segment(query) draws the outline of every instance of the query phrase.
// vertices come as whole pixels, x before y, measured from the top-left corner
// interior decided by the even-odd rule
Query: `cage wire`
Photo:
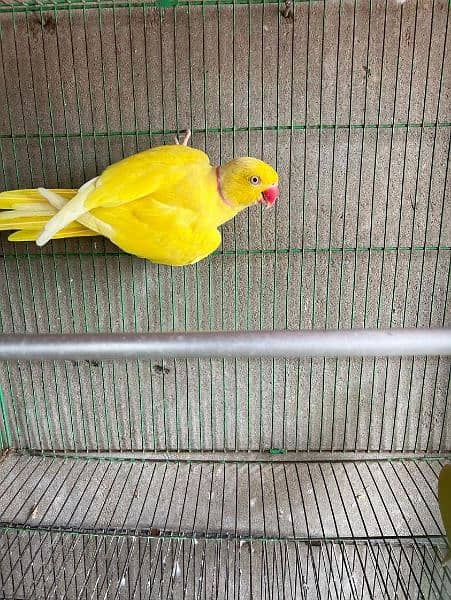
[[[14,245],[0,234],[0,326],[2,333],[56,333],[280,330],[449,326],[451,207],[449,200],[450,80],[449,2],[445,0],[309,0],[284,3],[268,0],[113,1],[105,0],[0,0],[0,188],[76,187],[122,157],[166,142],[190,127],[194,146],[206,151],[215,165],[240,155],[258,156],[276,166],[283,194],[273,211],[250,210],[223,227],[223,245],[208,260],[182,269],[159,266],[124,254],[102,237],[59,240],[39,249],[32,243]],[[156,598],[451,598],[451,572],[440,564],[447,546],[437,503],[437,477],[450,452],[449,357],[275,359],[190,359],[0,363],[0,588],[1,599]]]

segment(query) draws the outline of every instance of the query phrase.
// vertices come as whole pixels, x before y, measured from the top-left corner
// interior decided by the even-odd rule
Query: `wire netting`
[[[305,2],[295,3],[295,18],[284,17],[279,3],[204,2],[186,2],[168,10],[148,3],[6,3],[1,8],[0,80],[6,95],[1,111],[2,187],[77,186],[120,157],[172,139],[181,129],[192,127],[194,145],[207,151],[213,162],[224,162],[234,155],[253,154],[272,162],[280,171],[282,198],[274,211],[250,210],[223,228],[223,246],[210,260],[182,270],[153,265],[126,255],[101,238],[59,241],[39,251],[33,244],[12,245],[2,235],[1,293],[1,325],[4,332],[154,331],[279,329],[403,326],[440,326],[449,322],[450,208],[447,195],[450,136],[448,2]],[[448,360],[434,359],[273,362],[251,364],[243,360],[206,363],[181,361],[151,365],[11,365],[3,375],[10,443],[15,447],[54,449],[264,449],[271,446],[293,449],[446,450],[446,406],[450,373]],[[93,423],[93,403],[101,408]]]
[[[254,207],[224,226],[221,248],[200,264],[180,269],[156,265],[125,254],[102,238],[57,240],[39,250],[33,243],[13,244],[0,232],[0,331],[7,333],[136,332],[417,327],[450,325],[451,206],[449,196],[451,125],[449,3],[445,0],[315,0],[284,2],[265,0],[116,1],[102,0],[0,0],[0,189],[35,187],[77,187],[123,156],[164,143],[191,127],[194,146],[206,151],[215,165],[240,155],[254,155],[274,164],[280,175],[281,198],[271,212]],[[437,473],[450,449],[450,361],[447,357],[274,360],[214,360],[19,362],[0,363],[0,447],[7,451],[0,464],[0,597],[17,599],[66,598],[451,598],[451,576],[439,563],[447,548],[436,500]]]
[[[70,459],[18,456],[5,459],[0,502],[0,523],[15,523],[15,528],[5,529],[0,574],[4,592],[38,598],[113,597],[117,598],[184,597],[253,597],[332,598],[415,597],[447,598],[451,590],[451,577],[438,563],[446,547],[439,525],[434,487],[441,462],[430,460],[340,462],[319,461],[271,464],[263,462],[159,462]]]
[[[49,533],[22,531],[7,535],[6,544],[12,544],[11,557],[5,561],[5,589],[18,592],[15,598],[46,598],[109,597],[121,599],[140,598],[204,597],[223,598],[247,597],[268,598],[324,598],[421,597],[444,598],[449,592],[449,578],[437,565],[439,554],[435,545],[416,544],[404,546],[391,542],[364,543],[273,541],[259,541],[247,543],[238,540],[224,541],[212,540],[160,539],[98,535],[76,537],[56,532]],[[33,568],[29,568],[28,556],[34,557]]]
[[[5,382],[10,384],[12,393],[6,388],[3,410],[3,439],[7,447],[55,451],[206,451],[267,451],[274,448],[289,451],[406,451],[429,452],[448,451],[450,444],[450,417],[448,407],[449,361],[445,358],[421,358],[269,360],[168,360],[163,363],[134,362],[118,363],[12,363],[5,372]]]

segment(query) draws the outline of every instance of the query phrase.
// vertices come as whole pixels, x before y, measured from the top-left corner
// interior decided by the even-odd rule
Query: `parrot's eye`
[[[250,177],[250,183],[253,185],[258,185],[260,182],[260,178],[257,176],[254,176]]]

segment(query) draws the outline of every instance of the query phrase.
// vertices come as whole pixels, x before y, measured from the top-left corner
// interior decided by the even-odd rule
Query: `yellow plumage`
[[[36,241],[41,246],[51,239],[84,236],[103,235],[128,253],[160,263],[178,266],[194,263],[212,253],[222,241],[218,227],[248,206],[260,201],[272,204],[277,196],[278,175],[273,168],[261,161],[250,157],[238,158],[220,167],[213,167],[205,153],[187,146],[175,144],[155,148],[136,154],[110,166],[98,177],[88,182],[78,190],[21,190],[0,193],[0,230],[15,230],[8,238],[12,241]]]

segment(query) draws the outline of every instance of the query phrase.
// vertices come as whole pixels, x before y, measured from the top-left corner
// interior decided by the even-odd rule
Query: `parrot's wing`
[[[148,196],[157,190],[174,187],[186,177],[187,169],[197,168],[201,171],[210,168],[208,156],[201,151],[181,145],[169,145],[155,148],[133,155],[110,166],[98,177],[91,180],[83,185],[74,197],[48,221],[36,242],[40,246],[44,245],[59,231],[70,223],[94,208],[103,207],[113,208]],[[46,190],[40,189],[44,196]]]
[[[95,207],[113,207],[152,195],[155,190],[159,190],[162,198],[161,191],[168,188],[174,190],[180,180],[184,179],[189,171],[195,170],[204,171],[211,167],[208,156],[202,151],[181,145],[168,145],[147,150],[131,156],[109,166],[97,180],[95,190],[87,201],[88,210]]]
[[[102,208],[94,209],[91,214],[95,217],[97,223],[104,222],[104,227],[100,226],[96,229],[125,251],[156,262],[175,266],[191,264],[207,256],[221,244],[221,235],[217,228],[203,222],[197,213],[187,208],[177,207],[165,204],[149,196],[114,208]]]

